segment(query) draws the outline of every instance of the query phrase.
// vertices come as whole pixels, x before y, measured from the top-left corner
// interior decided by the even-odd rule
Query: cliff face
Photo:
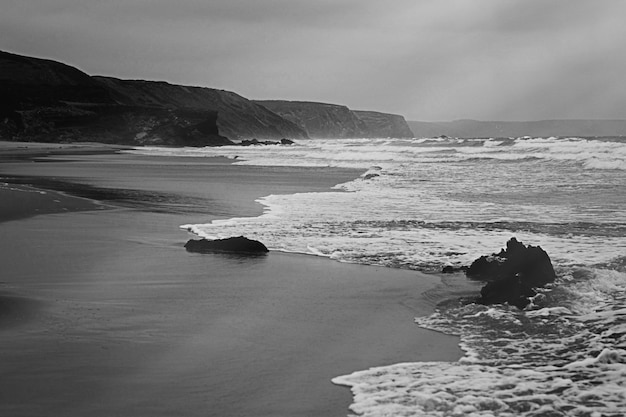
[[[413,136],[410,129],[402,116],[368,111],[353,111],[345,106],[324,103],[274,100],[256,101],[256,102],[285,118],[295,123],[304,129],[311,138],[364,138],[387,137],[404,138]]]
[[[254,101],[284,118],[296,124],[305,130],[310,138],[352,138],[363,137],[363,134],[366,130],[366,125],[346,106],[322,103],[297,101],[268,100],[264,101]]]
[[[395,137],[412,137],[411,131],[402,116],[368,111],[353,111],[345,106],[321,103],[296,101],[251,101],[233,92],[208,88],[175,85],[164,82],[119,79],[99,76],[91,76],[71,66],[50,60],[22,56],[0,51],[0,139],[13,140],[59,142],[90,141],[129,144],[209,146],[231,144],[229,139],[277,139]]]
[[[446,122],[430,122],[408,121],[416,137],[434,137],[442,135],[453,137],[481,138],[496,137],[518,137],[527,136],[540,137],[563,136],[626,136],[626,120],[549,120],[516,122],[463,120],[457,120]]]
[[[54,142],[94,141],[106,143],[177,145],[201,146],[231,144],[228,139],[219,135],[217,124],[218,111],[210,109],[192,109],[180,107],[121,103],[116,100],[113,92],[105,84],[73,67],[53,61],[0,52],[0,138],[7,140]]]
[[[3,107],[15,107],[18,103],[24,106],[42,106],[56,104],[60,101],[67,101],[99,103],[112,103],[105,88],[85,73],[73,67],[54,61],[23,56],[0,51],[0,87],[3,94],[1,98]]]
[[[302,129],[265,108],[231,92],[206,88],[181,86],[160,82],[125,80],[103,77],[92,77],[73,67],[54,61],[17,55],[0,51],[0,139],[51,142],[95,141],[107,143],[200,146],[233,144],[223,134],[235,139],[254,138],[266,139],[307,138],[306,134]]]
[[[368,137],[388,138],[413,138],[413,133],[403,116],[370,111],[352,111],[356,116],[365,123]]]
[[[97,76],[93,78],[101,83],[110,91],[114,100],[119,104],[130,106],[137,106],[160,107],[171,109],[183,108],[196,110],[209,109],[218,113],[217,123],[220,133],[232,139],[274,139],[287,138],[298,139],[307,138],[306,133],[296,125],[263,107],[233,92],[208,88],[175,85],[164,82],[160,82],[136,80],[122,80],[114,78]]]

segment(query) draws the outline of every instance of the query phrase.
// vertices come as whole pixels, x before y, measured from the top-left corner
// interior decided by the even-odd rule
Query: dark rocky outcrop
[[[295,142],[288,139],[284,138],[279,141],[273,141],[269,140],[259,141],[259,140],[255,138],[250,140],[246,139],[247,140],[243,140],[238,144],[241,146],[267,145],[291,145],[295,143]]]
[[[548,255],[540,246],[525,245],[513,238],[507,242],[507,247],[498,253],[487,256],[482,256],[474,261],[466,271],[467,277],[474,280],[484,281],[488,283],[481,289],[481,295],[476,302],[487,305],[508,303],[523,308],[530,303],[529,298],[536,294],[534,288],[541,287],[553,281],[556,277],[552,264]]]
[[[59,142],[92,141],[136,145],[213,146],[234,144],[223,135],[236,139],[255,137],[266,139],[279,139],[284,137],[307,138],[303,130],[265,108],[231,92],[207,88],[179,86],[161,82],[122,80],[106,77],[93,77],[71,66],[49,60],[23,56],[0,51],[0,139],[28,141]]]
[[[223,239],[211,240],[204,239],[196,240],[189,240],[185,245],[186,250],[190,252],[205,253],[230,253],[253,254],[261,254],[269,252],[266,246],[263,243],[240,236]]]
[[[383,113],[371,111],[352,111],[356,116],[365,123],[366,129],[367,137],[386,138],[412,138],[413,134],[404,117],[400,115]]]

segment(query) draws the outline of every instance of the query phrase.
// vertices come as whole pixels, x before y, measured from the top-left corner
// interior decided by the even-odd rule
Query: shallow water
[[[557,138],[469,139],[411,139],[305,140],[293,146],[233,147],[177,150],[153,148],[140,150],[149,154],[175,154],[188,157],[223,156],[237,159],[237,163],[247,165],[341,167],[363,169],[362,177],[335,187],[338,191],[265,196],[258,201],[265,206],[264,215],[181,226],[205,237],[223,237],[242,234],[263,241],[270,249],[310,253],[343,261],[437,272],[445,265],[466,265],[479,256],[499,251],[513,235],[526,244],[539,245],[550,255],[559,276],[555,285],[542,291],[525,312],[506,306],[488,307],[450,302],[442,304],[434,316],[416,319],[420,326],[460,335],[466,355],[459,363],[398,364],[334,379],[336,383],[351,386],[356,396],[352,411],[366,415],[465,415],[619,415],[626,407],[626,340],[624,291],[626,287],[626,141],[622,138]],[[450,288],[447,299],[458,295]]]

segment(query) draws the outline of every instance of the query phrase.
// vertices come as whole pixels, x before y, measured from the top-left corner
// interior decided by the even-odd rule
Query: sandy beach
[[[0,148],[0,251],[3,271],[0,276],[0,415],[18,416],[346,416],[351,399],[350,390],[331,384],[333,377],[376,366],[424,360],[456,360],[460,355],[456,338],[418,328],[412,321],[415,316],[428,314],[435,306],[421,294],[439,284],[439,278],[410,271],[347,264],[311,256],[271,252],[266,256],[247,258],[229,255],[203,255],[187,253],[182,246],[192,236],[178,226],[221,218],[260,215],[262,208],[254,199],[270,194],[327,190],[360,174],[355,170],[237,166],[222,158],[185,159],[117,154],[116,148],[94,147],[48,150],[33,144],[2,144]]]

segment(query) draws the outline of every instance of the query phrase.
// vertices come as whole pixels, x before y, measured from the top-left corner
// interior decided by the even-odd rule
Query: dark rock
[[[262,243],[258,241],[249,239],[242,236],[223,239],[211,240],[204,239],[196,240],[193,239],[188,241],[185,245],[186,250],[190,252],[207,253],[219,253],[223,252],[232,253],[257,254],[265,253],[269,252],[266,246]]]
[[[281,139],[280,142],[276,141],[267,140],[261,141],[255,138],[251,139],[247,139],[243,140],[238,144],[241,146],[245,146],[268,145],[289,145],[294,143],[294,142],[288,139]]]
[[[457,267],[451,265],[447,265],[443,267],[441,272],[444,273],[448,274],[467,271],[468,267],[467,266],[463,266]]]
[[[508,303],[521,309],[525,308],[530,302],[529,298],[536,295],[536,291],[530,286],[526,284],[518,277],[512,277],[496,281],[488,282],[481,290],[481,296],[475,301],[480,304],[487,305]]]
[[[529,298],[536,294],[534,289],[554,281],[556,275],[548,254],[539,246],[527,246],[513,238],[507,242],[507,247],[498,253],[487,256],[482,256],[474,261],[466,271],[467,278],[488,282],[481,290],[481,297],[476,301],[486,305],[508,303],[523,308],[530,303]]]

